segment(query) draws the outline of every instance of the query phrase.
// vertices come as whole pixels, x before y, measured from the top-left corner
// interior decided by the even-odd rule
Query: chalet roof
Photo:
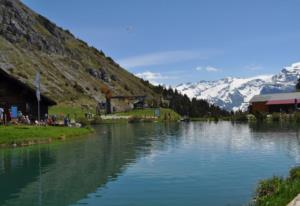
[[[259,95],[255,95],[250,101],[250,103],[256,102],[260,102],[277,101],[284,101],[282,100],[289,101],[294,101],[296,99],[300,99],[300,92],[294,92],[292,93],[279,93],[271,94]]]
[[[12,81],[17,85],[22,86],[20,87],[25,87],[27,89],[35,95],[35,89],[34,89],[28,85],[24,83],[20,80],[15,77],[7,72],[8,71],[3,70],[0,66],[0,75]],[[41,100],[48,104],[49,105],[56,105],[57,103],[53,100],[46,96],[42,94],[41,95]]]
[[[291,104],[300,103],[300,99],[290,99],[286,100],[273,100],[267,101],[266,105],[286,105]]]

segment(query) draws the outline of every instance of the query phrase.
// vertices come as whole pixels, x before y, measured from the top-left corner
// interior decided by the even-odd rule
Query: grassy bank
[[[79,106],[63,105],[55,105],[57,106],[50,107],[49,110],[49,114],[52,115],[70,115],[71,118],[76,118],[74,119],[81,118],[85,117],[85,113],[91,112],[89,113],[94,113],[96,112],[92,109],[84,109]]]
[[[176,121],[180,120],[181,116],[177,113],[171,109],[167,108],[160,108],[160,115],[157,119],[155,116],[155,108],[147,108],[145,109],[139,109],[133,110],[126,112],[116,113],[116,115],[123,116],[131,116],[132,118],[141,119],[153,119],[159,121]]]
[[[259,206],[285,206],[297,196],[300,192],[300,167],[296,167],[292,169],[291,168],[289,176],[286,178],[277,177],[273,177],[273,178],[261,181],[256,191],[256,195],[255,198],[256,200],[254,205]]]
[[[79,136],[86,135],[92,132],[94,130],[90,128],[79,128],[57,127],[53,127],[47,126],[49,127],[35,126],[0,126],[0,147],[11,146],[25,146],[40,143],[47,143],[58,140],[63,140],[74,137]]]

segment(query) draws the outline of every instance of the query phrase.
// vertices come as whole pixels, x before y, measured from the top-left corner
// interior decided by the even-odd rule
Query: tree
[[[296,85],[296,90],[299,91],[300,91],[300,78],[299,78]]]

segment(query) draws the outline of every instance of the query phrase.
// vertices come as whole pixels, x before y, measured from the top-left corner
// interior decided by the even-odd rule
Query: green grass
[[[49,108],[49,115],[67,115],[69,114],[71,118],[76,118],[74,119],[81,118],[85,117],[85,113],[89,112],[94,113],[95,113],[95,111],[90,109],[88,110],[80,108],[82,107],[76,106],[70,106],[58,105]]]
[[[137,109],[126,112],[116,113],[116,115],[120,115],[120,116],[124,115],[127,116],[131,116],[135,118],[150,118],[155,116],[155,109],[153,108],[148,108],[146,109]],[[180,119],[181,117],[179,114],[172,110],[167,108],[160,108],[160,117],[157,119],[160,121],[168,121],[168,120],[172,121],[176,121]]]
[[[285,206],[295,198],[300,192],[300,167],[296,167],[292,169],[291,170],[289,175],[286,179],[279,177],[274,177],[270,179],[264,180],[260,182],[258,187],[256,191],[256,195],[255,199],[256,199],[255,205],[258,206]]]
[[[72,137],[86,135],[92,132],[94,130],[90,128],[76,128],[60,127],[56,127],[46,126],[48,127],[40,126],[0,126],[0,145],[4,145],[9,146],[13,144],[21,144],[31,142],[43,142],[47,141],[51,138],[51,141],[55,140],[71,138]]]

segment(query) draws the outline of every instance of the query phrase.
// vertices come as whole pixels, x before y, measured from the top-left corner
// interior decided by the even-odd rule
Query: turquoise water
[[[194,206],[230,206],[246,205],[251,199],[258,180],[276,175],[287,176],[289,168],[300,163],[300,136],[298,127],[279,125],[261,125],[233,124],[229,122],[209,123],[196,122],[192,123],[161,124],[156,123],[108,125],[101,125],[96,128],[96,133],[87,138],[80,138],[62,143],[56,144],[13,149],[0,149],[0,205],[75,205],[132,206]]]

